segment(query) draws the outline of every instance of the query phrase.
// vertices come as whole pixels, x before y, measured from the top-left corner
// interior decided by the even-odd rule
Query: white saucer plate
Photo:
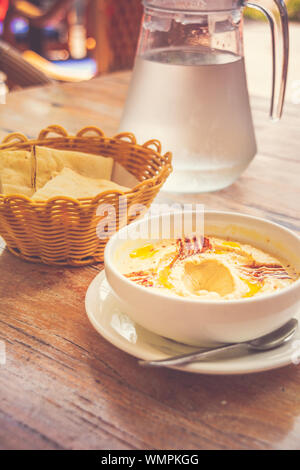
[[[125,352],[139,359],[148,360],[155,360],[186,353],[193,352],[196,348],[178,343],[150,332],[132,321],[129,317],[123,314],[118,307],[118,303],[111,290],[103,271],[91,282],[86,295],[86,312],[91,323],[100,335],[116,347]],[[292,364],[300,355],[300,330],[298,330],[293,340],[275,350],[264,352],[251,352],[243,348],[241,350],[221,355],[214,359],[207,360],[175,368],[177,369],[198,374],[225,375],[247,374],[280,368]],[[300,314],[298,318],[300,322]]]

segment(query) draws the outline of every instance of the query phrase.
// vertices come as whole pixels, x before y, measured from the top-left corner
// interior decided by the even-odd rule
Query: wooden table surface
[[[286,449],[300,449],[300,368],[294,365],[274,371],[246,376],[197,376],[169,370],[147,370],[139,367],[135,359],[116,349],[97,334],[86,317],[84,303],[86,288],[101,269],[101,265],[79,268],[57,268],[23,262],[9,253],[2,244],[0,260],[0,339],[6,342],[7,363],[0,367],[0,449]],[[299,105],[288,105],[283,120],[275,125],[267,120],[268,103],[266,99],[252,97],[259,150],[259,154],[242,177],[231,187],[216,193],[182,197],[179,201],[204,203],[210,209],[231,209],[266,217],[300,233],[300,143],[299,139],[300,119]],[[40,129],[50,124],[61,124],[73,133],[86,125],[97,125],[110,135],[116,133],[129,79],[128,72],[96,79],[87,83],[58,85],[18,92],[10,95],[7,104],[0,107],[0,138],[13,131],[20,131],[34,138]],[[160,200],[175,201],[175,197],[160,196]]]

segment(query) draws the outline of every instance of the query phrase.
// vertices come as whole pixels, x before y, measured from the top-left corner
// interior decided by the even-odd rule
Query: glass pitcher
[[[283,0],[274,0],[278,10],[275,14],[260,4],[239,0],[144,0],[145,9],[137,55],[129,93],[120,126],[120,132],[134,132],[140,144],[154,137],[162,141],[164,151],[172,150],[174,171],[163,190],[174,192],[202,192],[218,190],[230,185],[241,175],[255,155],[257,150],[248,93],[243,52],[243,10],[246,5],[259,10],[265,14],[270,24],[273,50],[273,83],[270,115],[274,119],[281,118],[287,78],[289,39],[287,11]]]

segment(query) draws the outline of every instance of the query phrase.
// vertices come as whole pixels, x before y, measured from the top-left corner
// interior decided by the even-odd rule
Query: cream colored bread
[[[4,150],[0,152],[0,168],[1,188],[2,194],[8,195],[11,194],[19,194],[29,196],[33,194],[31,182],[31,153],[26,151],[8,151]]]
[[[111,178],[114,160],[110,157],[106,157],[69,150],[60,150],[44,147],[37,146],[36,150],[37,168],[36,187],[37,190],[41,188],[50,180],[59,174],[63,168],[68,168],[81,175],[89,178],[110,180]]]
[[[12,195],[19,195],[26,196],[30,198],[34,193],[34,190],[31,188],[25,187],[25,186],[9,184],[2,184],[2,194],[7,195],[5,196]]]
[[[103,192],[110,190],[124,192],[130,190],[113,182],[102,179],[89,178],[78,174],[69,168],[64,168],[58,175],[51,180],[42,188],[38,190],[33,196],[32,200],[46,200],[54,197],[63,196],[76,199],[83,198],[92,198]]]

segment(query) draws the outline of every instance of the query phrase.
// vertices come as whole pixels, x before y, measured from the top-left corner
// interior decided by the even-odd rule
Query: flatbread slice
[[[68,168],[81,175],[90,178],[111,180],[113,165],[114,161],[111,157],[106,157],[85,153],[69,150],[60,150],[44,147],[37,146],[36,151],[37,167],[36,186],[37,190],[43,187],[48,181],[56,176],[61,172],[63,168]]]
[[[0,152],[0,173],[2,189],[1,188],[3,194],[18,194],[31,195],[33,192],[31,182],[31,152],[21,150],[11,151],[4,150]]]
[[[34,194],[34,190],[31,188],[25,187],[25,186],[9,184],[3,184],[2,187],[2,194],[6,195],[4,196],[13,195],[21,195],[25,196],[30,197]]]
[[[110,190],[125,192],[129,190],[129,188],[121,186],[111,181],[100,179],[90,178],[80,175],[68,168],[64,168],[60,173],[46,184],[43,188],[39,189],[33,196],[32,200],[46,200],[50,198],[62,196],[68,197],[76,199],[83,198],[92,198],[103,192]]]

